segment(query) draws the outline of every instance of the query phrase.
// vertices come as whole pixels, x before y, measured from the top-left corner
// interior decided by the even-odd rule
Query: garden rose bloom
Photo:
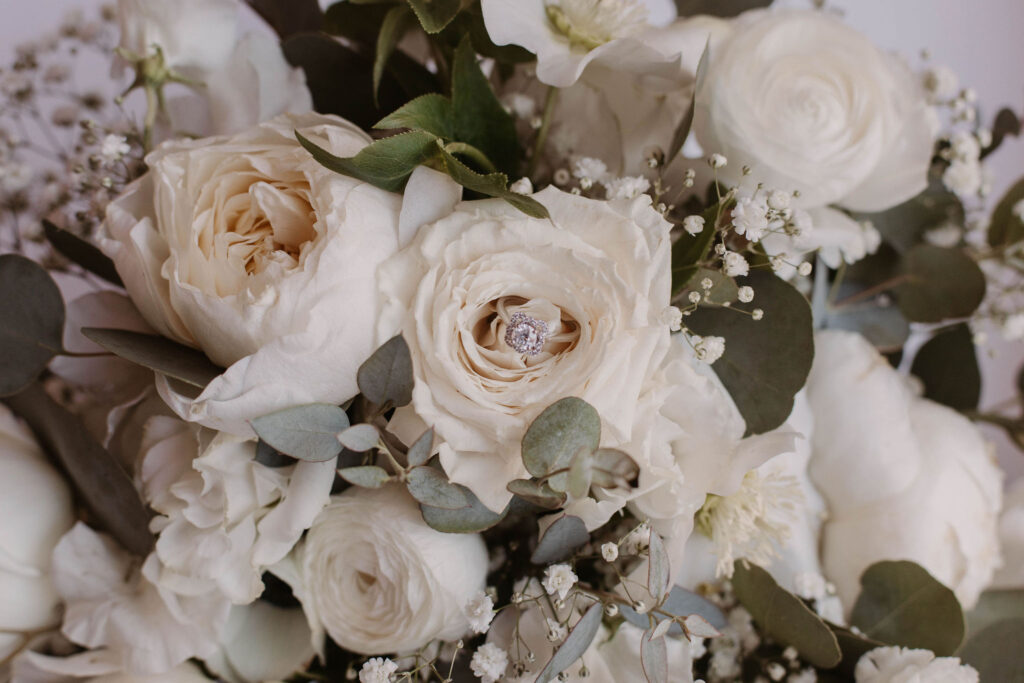
[[[324,631],[343,648],[366,655],[410,652],[436,639],[455,640],[469,631],[469,621],[463,608],[485,587],[488,559],[483,539],[475,534],[445,534],[432,529],[423,520],[417,503],[399,486],[388,486],[382,489],[350,488],[324,509],[295,553],[275,569],[290,585],[305,609],[317,648],[321,650]]]
[[[114,261],[131,297],[150,325],[164,335],[197,347],[227,370],[196,397],[178,393],[169,383],[158,379],[160,393],[183,418],[243,436],[252,433],[246,421],[288,406],[313,402],[340,403],[357,393],[356,370],[375,348],[374,328],[377,311],[375,268],[397,248],[398,196],[324,169],[296,142],[295,129],[338,156],[353,156],[371,140],[362,131],[338,117],[309,114],[281,116],[232,137],[166,143],[146,158],[151,171],[109,206],[102,246]]]

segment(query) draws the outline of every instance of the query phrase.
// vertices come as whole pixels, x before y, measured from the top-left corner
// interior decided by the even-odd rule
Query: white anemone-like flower
[[[904,648],[891,646],[873,649],[862,656],[855,668],[855,683],[900,683],[912,681],[941,681],[945,683],[979,683],[979,673],[969,665],[963,665],[958,658],[946,657],[938,657],[928,650]]]

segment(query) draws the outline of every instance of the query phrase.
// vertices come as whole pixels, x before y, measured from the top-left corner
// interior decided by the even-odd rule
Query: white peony
[[[703,149],[724,154],[731,162],[718,173],[726,183],[740,184],[744,165],[751,167],[758,182],[787,192],[800,191],[799,205],[807,209],[836,203],[857,211],[878,211],[903,202],[925,189],[934,141],[923,90],[905,65],[878,49],[867,38],[826,12],[807,10],[759,11],[745,12],[725,29],[718,25],[711,48],[708,74],[699,93],[695,128]]]
[[[848,332],[826,331],[816,335],[816,354],[806,390],[814,418],[813,455],[809,467],[811,478],[825,500],[829,514],[822,533],[822,563],[825,575],[834,582],[845,608],[851,609],[860,590],[859,577],[871,564],[884,560],[910,560],[919,564],[953,590],[966,609],[971,608],[999,565],[998,515],[1002,499],[1001,472],[993,458],[992,447],[971,422],[953,410],[914,395],[906,381],[864,338]]]
[[[375,348],[374,326],[377,312],[375,276],[377,265],[396,250],[399,197],[323,168],[295,141],[295,128],[339,156],[352,156],[370,141],[362,131],[335,116],[282,116],[232,137],[167,143],[146,158],[151,171],[110,205],[101,245],[113,259],[132,299],[152,327],[166,336],[198,347],[227,370],[195,397],[179,393],[171,383],[158,378],[160,393],[183,418],[236,434],[251,435],[248,420],[287,406],[313,402],[340,403],[357,393],[356,370]]]
[[[26,644],[29,634],[55,627],[60,623],[61,601],[51,581],[51,554],[59,539],[75,522],[70,492],[62,477],[49,463],[30,432],[12,414],[5,406],[0,405],[0,519],[4,520],[0,528],[0,606],[0,662],[6,659]]]
[[[937,681],[944,683],[978,683],[979,679],[978,671],[967,665],[962,665],[959,659],[950,657],[936,657],[931,651],[896,647],[880,647],[865,653],[857,663],[855,670],[855,683],[901,683]]]
[[[376,490],[353,488],[338,496],[320,513],[301,546],[273,570],[289,583],[304,608],[318,649],[322,649],[324,632],[345,649],[365,655],[410,652],[435,640],[455,640],[468,633],[470,624],[463,607],[484,588],[488,562],[486,547],[480,535],[443,534],[424,523],[417,503],[398,485]]]
[[[635,421],[643,415],[636,404],[645,381],[656,369],[669,344],[669,329],[659,319],[670,303],[669,226],[651,206],[650,197],[608,202],[574,196],[550,187],[533,196],[550,210],[551,220],[532,219],[500,200],[471,201],[435,210],[409,246],[382,266],[378,274],[383,297],[379,340],[401,331],[411,349],[416,380],[412,409],[443,441],[440,460],[452,481],[468,486],[490,509],[501,510],[512,497],[505,487],[510,480],[527,476],[518,445],[528,426],[541,411],[559,399],[576,395],[592,404],[603,419],[602,444],[611,446],[631,440]],[[548,338],[539,354],[530,357],[515,350],[503,339],[515,312],[547,323]],[[433,199],[408,188],[405,203],[416,205]]]

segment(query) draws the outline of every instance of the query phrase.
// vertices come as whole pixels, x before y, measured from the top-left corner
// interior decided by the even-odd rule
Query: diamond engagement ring
[[[544,321],[538,320],[520,312],[516,312],[509,318],[504,337],[505,343],[518,353],[528,356],[536,356],[542,351],[549,335],[548,324]]]

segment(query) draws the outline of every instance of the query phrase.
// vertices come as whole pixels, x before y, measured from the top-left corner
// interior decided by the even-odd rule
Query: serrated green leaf
[[[339,469],[338,474],[346,481],[352,484],[363,488],[378,489],[390,481],[391,477],[385,469],[375,466],[358,466]]]
[[[732,582],[737,599],[746,608],[765,634],[784,646],[788,645],[794,647],[805,661],[819,668],[831,668],[839,663],[842,655],[836,637],[822,619],[797,597],[781,588],[767,571],[755,565],[737,561]]]
[[[68,231],[59,228],[49,220],[43,219],[42,223],[47,240],[60,254],[89,272],[119,287],[125,287],[116,269],[114,262],[92,243]]]
[[[462,0],[407,0],[412,8],[424,29],[428,33],[438,33],[446,27],[459,12]]]
[[[482,504],[476,496],[466,487],[460,485],[456,485],[469,502],[470,507],[452,510],[421,504],[421,513],[426,523],[435,530],[447,533],[479,533],[496,525],[508,514],[509,506],[500,513],[495,513]]]
[[[443,473],[436,469],[424,466],[414,468],[408,472],[407,485],[410,493],[417,501],[424,505],[447,510],[462,510],[470,507],[470,502],[465,493],[466,489],[451,483]]]
[[[431,459],[434,436],[434,430],[431,428],[422,434],[409,448],[407,455],[407,459],[409,466],[414,467],[426,464]]]
[[[959,654],[960,659],[978,671],[980,681],[997,681],[1001,683],[1024,683],[1024,619],[1012,619],[995,623],[985,628],[969,640]]]
[[[581,449],[586,448],[592,451],[598,448],[601,431],[600,417],[593,407],[581,399],[572,396],[560,400],[545,409],[533,422],[527,430],[522,440],[522,458],[527,470],[535,477],[543,477],[557,469],[567,467],[573,456]]]
[[[195,387],[203,388],[225,371],[207,358],[201,351],[183,345],[160,336],[131,331],[99,328],[82,328],[82,335],[119,357]]]
[[[495,94],[490,83],[481,70],[468,36],[464,36],[456,50],[452,62],[452,105],[455,139],[479,149],[499,171],[511,176],[516,173],[519,154],[518,138],[513,117],[502,105]]]
[[[455,135],[452,120],[452,105],[450,100],[442,95],[435,93],[430,93],[412,100],[377,123],[374,128],[381,129],[395,129],[406,128],[416,131],[423,131],[447,140],[453,139]]]
[[[603,610],[603,604],[595,603],[587,611],[569,634],[564,642],[553,655],[536,680],[536,683],[549,683],[575,662],[582,657],[593,642],[601,626]]]
[[[558,509],[566,502],[566,494],[554,491],[547,483],[542,483],[526,479],[518,479],[510,482],[507,486],[508,491],[525,500],[546,509]]]
[[[907,561],[883,561],[870,566],[861,577],[861,592],[854,605],[850,620],[865,636],[888,644],[931,650],[940,656],[951,656],[962,642],[965,629],[964,615],[954,593],[917,564]]]
[[[503,173],[492,173],[483,175],[474,171],[443,149],[439,151],[444,162],[446,171],[457,183],[470,190],[489,196],[502,199],[527,215],[536,218],[551,218],[546,208],[536,200],[531,197],[511,192],[508,188],[508,179]]]
[[[752,271],[748,277],[739,279],[738,284],[751,286],[755,290],[758,307],[764,311],[764,318],[760,321],[727,309],[701,307],[686,319],[688,327],[700,336],[722,336],[725,340],[725,354],[711,366],[732,397],[746,422],[748,435],[765,433],[782,425],[791,413],[795,395],[804,385],[812,364],[814,352],[812,314],[806,299],[792,286],[774,275],[763,271]]]
[[[910,250],[904,258],[903,272],[907,279],[895,289],[901,311],[912,322],[939,322],[949,319],[968,317],[979,307],[984,297],[986,286],[985,277],[978,265],[961,249],[919,245]]]
[[[342,445],[336,436],[349,427],[349,421],[344,410],[335,405],[314,403],[292,407],[251,420],[251,425],[260,438],[279,451],[294,458],[310,462],[325,462],[333,459],[342,451]]]
[[[1024,198],[1024,179],[1020,179],[1002,198],[993,213],[988,230],[988,244],[993,247],[999,247],[1016,243],[1024,239],[1024,219],[1013,210]]]
[[[366,452],[376,447],[380,439],[380,435],[376,428],[370,424],[357,424],[346,429],[337,434],[337,438],[343,447],[355,452]]]
[[[65,308],[59,289],[46,270],[31,260],[19,255],[0,255],[0,396],[15,394],[31,384],[54,356],[62,351],[63,330],[65,319]]]
[[[316,161],[329,170],[364,181],[382,189],[395,192],[401,191],[415,168],[436,156],[438,152],[435,135],[421,131],[411,131],[378,140],[365,147],[353,157],[345,158],[338,157],[323,149],[297,132],[296,137],[305,149],[310,152]]]
[[[531,556],[531,563],[539,565],[546,565],[561,561],[571,556],[576,549],[584,545],[590,540],[590,536],[582,519],[571,515],[566,515],[557,519],[549,526],[541,537],[536,548]]]
[[[911,370],[912,374],[921,379],[925,388],[925,397],[960,411],[977,409],[981,393],[981,376],[972,332],[965,322],[948,329],[941,331],[921,347],[914,359]]]
[[[381,81],[388,61],[404,35],[415,23],[415,18],[409,7],[404,5],[395,5],[384,17],[376,43],[375,56],[372,76],[373,80],[373,97],[376,105]]]
[[[414,382],[412,360],[408,345],[401,335],[397,335],[376,350],[360,367],[357,374],[357,383],[362,394],[368,399],[379,406],[390,405],[394,407],[403,407],[411,402]]]

